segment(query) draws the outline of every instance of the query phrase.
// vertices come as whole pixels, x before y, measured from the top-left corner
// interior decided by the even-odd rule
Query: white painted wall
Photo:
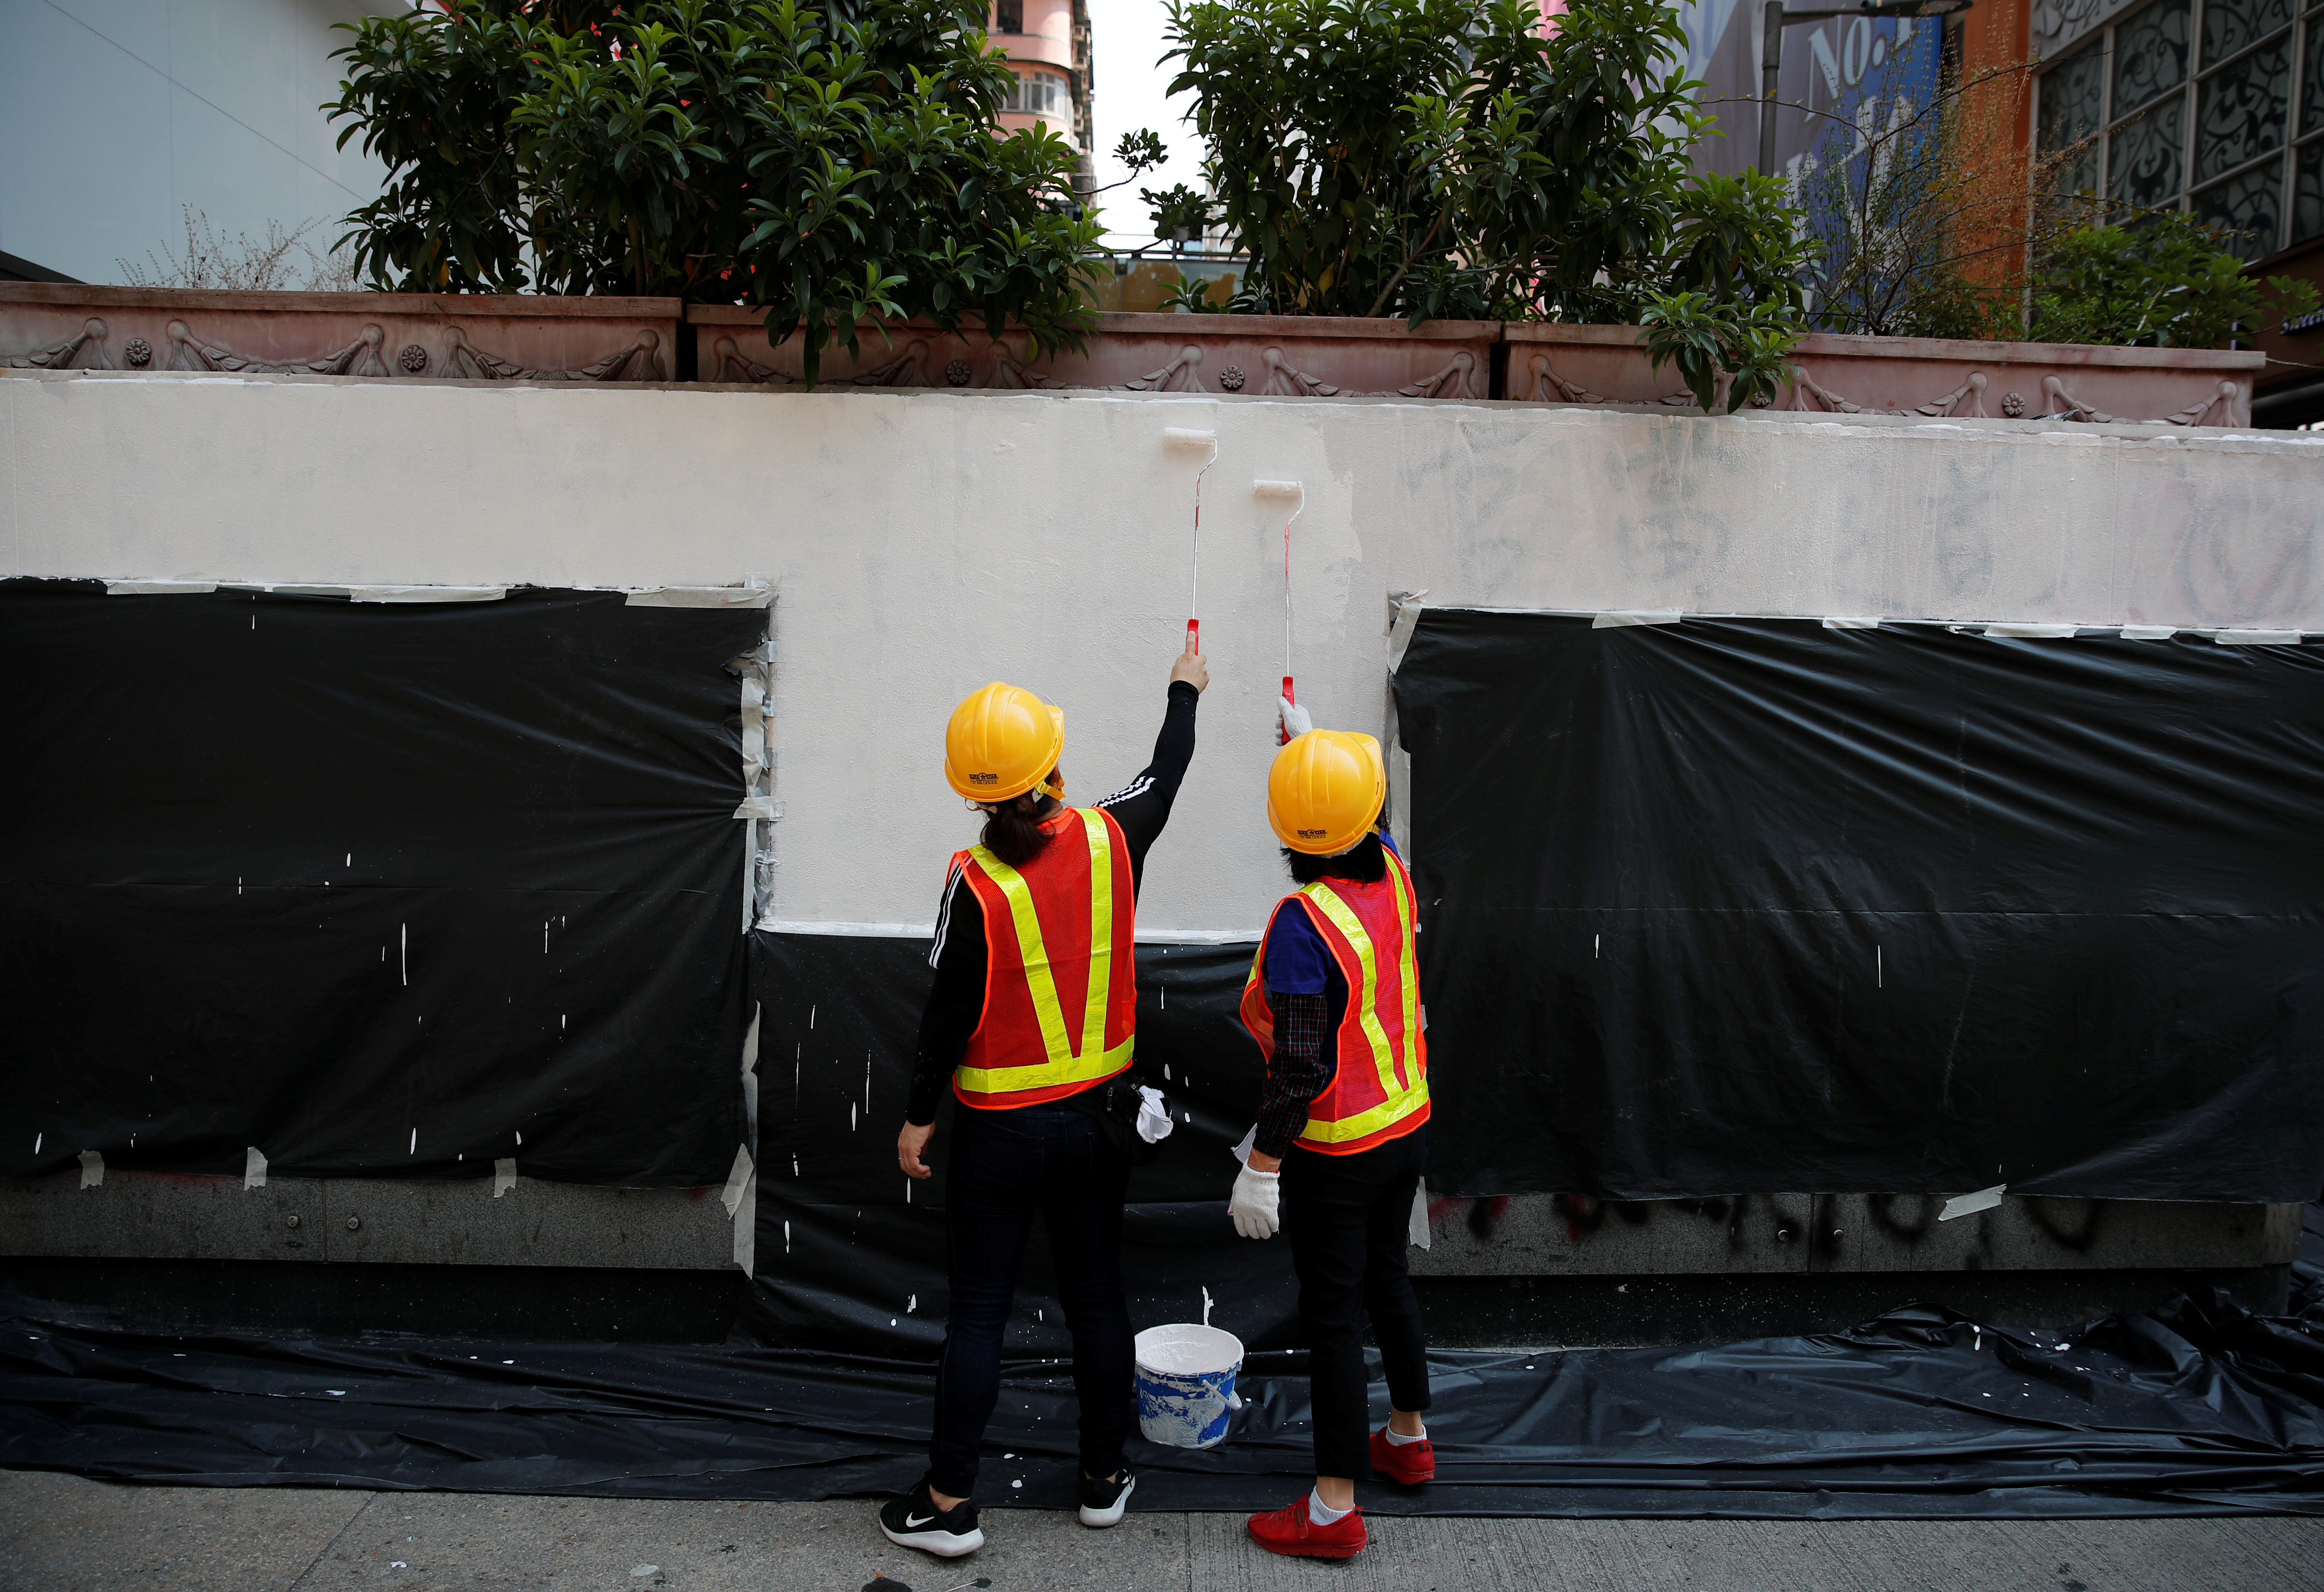
[[[384,168],[361,155],[356,140],[344,153],[333,149],[339,130],[317,106],[337,97],[338,67],[327,55],[346,42],[330,24],[406,8],[396,0],[0,0],[0,249],[85,282],[120,282],[122,259],[151,271],[148,255],[184,250],[183,206],[203,213],[218,234],[262,238],[271,219],[290,232],[311,218],[324,221],[307,239],[323,253],[343,230],[330,224],[379,193]]]
[[[1282,645],[1279,524],[1250,493],[1254,477],[1303,478],[1310,497],[1295,535],[1296,676],[1319,722],[1377,731],[1382,720],[1387,593],[1425,587],[1432,604],[2324,629],[2324,438],[1801,416],[1714,420],[1534,406],[1121,394],[777,393],[697,389],[536,389],[293,379],[14,373],[0,384],[0,550],[12,574],[325,583],[722,584],[761,574],[777,581],[778,919],[928,923],[946,857],[976,827],[940,780],[941,726],[959,696],[994,678],[1038,690],[1066,709],[1068,794],[1085,801],[1117,787],[1145,762],[1185,616],[1192,462],[1163,443],[1164,426],[1215,427],[1222,448],[1205,490],[1203,623],[1213,675],[1188,785],[1148,874],[1143,929],[1255,929],[1283,884],[1262,802]]]

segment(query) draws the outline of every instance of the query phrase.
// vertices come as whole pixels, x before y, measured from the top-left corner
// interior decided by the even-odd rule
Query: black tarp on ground
[[[894,1141],[903,1118],[918,1018],[930,979],[927,940],[758,930],[752,935],[754,995],[761,1004],[759,1165],[753,1299],[745,1325],[764,1342],[784,1347],[933,1359],[940,1342],[947,1300],[942,1212],[954,1103],[942,1106],[928,1158],[936,1176],[912,1186],[895,1165]],[[1228,1151],[1253,1122],[1264,1069],[1257,1049],[1234,1017],[1253,945],[1139,945],[1139,1070],[1167,1088],[1177,1124],[1158,1161],[1132,1173],[1125,1227],[1124,1272],[1135,1323],[1202,1319],[1207,1292],[1213,1320],[1259,1350],[1296,1345],[1294,1284],[1286,1255],[1236,1238],[1223,1207],[1237,1168]],[[1018,1292],[1006,1352],[1034,1358],[1070,1354],[1044,1238],[1037,1227]]]
[[[764,636],[763,612],[626,606],[622,594],[520,589],[495,602],[386,606],[256,592],[108,597],[96,583],[0,582],[0,714],[11,767],[0,788],[0,1009],[8,1013],[10,1065],[0,1072],[0,1177],[51,1172],[94,1149],[112,1166],[239,1175],[254,1144],[279,1174],[458,1177],[512,1155],[529,1177],[654,1187],[723,1181],[742,1133],[738,1066],[744,1018],[739,688],[723,667]]]
[[[2061,1335],[2007,1334],[1920,1306],[1840,1334],[1683,1348],[1434,1356],[1432,1424],[1442,1480],[1422,1490],[1362,1483],[1364,1506],[1383,1513],[1825,1517],[2133,1515],[2324,1511],[2324,1227],[2313,1211],[2292,1318],[2257,1319],[2218,1295]],[[67,1469],[110,1478],[208,1486],[303,1485],[622,1496],[808,1499],[908,1486],[923,1470],[931,1371],[890,1361],[777,1351],[377,1340],[357,1343],[152,1337],[18,1318],[0,1323],[0,1464]],[[1247,1366],[1242,1410],[1225,1445],[1203,1453],[1132,1443],[1140,1508],[1237,1510],[1277,1506],[1305,1484],[1311,1464],[1304,1381],[1292,1356],[1264,1356]],[[990,1429],[981,1502],[1067,1508],[1074,1500],[1073,1397],[1061,1367],[1018,1364]]]
[[[2207,637],[2008,640],[1929,625],[1831,630],[1814,621],[1713,620],[1594,629],[1589,617],[1435,609],[1423,615],[1394,681],[1402,739],[1412,754],[1412,828],[1434,1100],[1431,1186],[1467,1194],[1574,1190],[1628,1199],[1773,1191],[1958,1192],[2006,1182],[2015,1191],[2124,1199],[2294,1201],[2315,1196],[2324,1165],[2324,647],[2222,645]]]

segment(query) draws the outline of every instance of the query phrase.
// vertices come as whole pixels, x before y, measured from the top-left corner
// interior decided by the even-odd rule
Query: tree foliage
[[[1182,63],[1170,89],[1196,92],[1195,125],[1207,144],[1206,171],[1225,226],[1250,255],[1253,298],[1276,312],[1635,323],[1673,293],[1692,292],[1731,313],[1783,322],[1797,310],[1801,245],[1779,182],[1754,172],[1733,178],[1690,173],[1688,152],[1709,126],[1681,69],[1685,41],[1674,9],[1658,0],[1576,0],[1545,35],[1533,0],[1171,0],[1168,56]]]
[[[927,316],[949,328],[975,317],[992,333],[1019,323],[1038,347],[1080,344],[1091,319],[1080,287],[1096,254],[1098,229],[1070,190],[1075,152],[1047,130],[991,135],[1010,74],[985,42],[982,8],[964,0],[828,0],[821,10],[789,0],[653,0],[618,5],[456,0],[445,10],[364,18],[337,56],[347,69],[333,114],[392,173],[381,198],[347,218],[359,268],[375,286],[406,291],[653,294],[763,306],[771,339],[802,332],[809,382],[826,346],[856,347],[858,321]]]

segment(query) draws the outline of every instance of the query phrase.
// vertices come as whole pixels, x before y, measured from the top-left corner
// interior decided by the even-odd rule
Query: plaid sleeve
[[[1271,993],[1268,997],[1275,1019],[1276,1045],[1258,1113],[1254,1150],[1277,1158],[1286,1152],[1304,1127],[1311,1103],[1322,1093],[1329,1081],[1330,1067],[1326,1051],[1328,1014],[1324,994]]]

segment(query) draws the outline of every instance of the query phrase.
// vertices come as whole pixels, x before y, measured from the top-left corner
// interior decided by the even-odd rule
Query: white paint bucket
[[[1214,1446],[1225,1438],[1231,1412],[1243,1405],[1233,1387],[1245,1349],[1234,1334],[1202,1324],[1182,1323],[1153,1327],[1136,1335],[1136,1388],[1141,1432],[1149,1441],[1195,1449]]]

